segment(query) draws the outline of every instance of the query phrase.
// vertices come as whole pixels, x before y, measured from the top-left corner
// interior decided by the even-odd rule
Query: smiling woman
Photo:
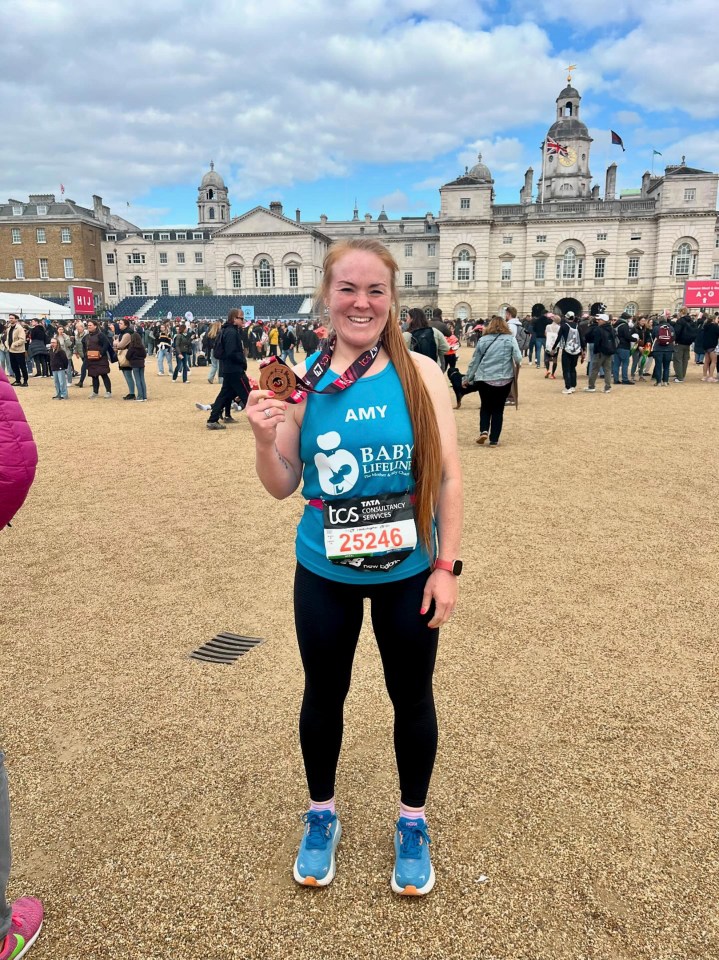
[[[266,390],[253,391],[246,410],[255,435],[257,472],[266,489],[280,500],[302,486],[306,503],[296,543],[295,620],[305,674],[305,689],[300,718],[300,736],[310,797],[305,830],[293,871],[298,884],[327,886],[335,875],[335,853],[342,831],[335,809],[335,776],[341,745],[344,700],[349,689],[354,655],[362,622],[364,597],[370,598],[373,627],[384,665],[386,685],[395,710],[395,746],[400,785],[400,807],[395,836],[395,865],[390,884],[397,894],[423,895],[432,889],[435,877],[429,854],[425,804],[436,752],[437,728],[432,682],[440,626],[450,618],[456,605],[462,516],[462,494],[455,426],[443,377],[435,361],[407,352],[398,324],[397,263],[379,241],[363,239],[339,242],[327,254],[317,300],[329,317],[329,347],[309,357],[296,373],[317,379],[303,402],[289,406]]]

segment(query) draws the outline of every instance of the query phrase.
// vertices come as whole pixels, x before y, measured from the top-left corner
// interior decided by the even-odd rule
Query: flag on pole
[[[658,151],[655,149],[653,149],[653,157],[654,155],[658,156],[662,156],[662,153]]]
[[[558,154],[562,156],[567,156],[568,152],[567,147],[562,145],[557,141],[550,137],[547,137],[545,146],[547,153],[554,154]]]
[[[611,141],[612,145],[618,145],[622,147],[623,152],[625,152],[625,149],[622,138],[615,131],[611,130]]]
[[[64,195],[65,191],[64,185],[61,182],[60,187],[61,196]]]

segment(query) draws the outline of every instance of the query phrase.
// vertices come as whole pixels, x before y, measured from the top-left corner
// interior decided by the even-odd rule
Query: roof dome
[[[588,129],[586,125],[576,117],[561,117],[552,124],[548,132],[549,136],[561,142],[566,139],[573,138],[581,138],[590,139]]]
[[[221,189],[225,189],[225,184],[223,179],[214,169],[214,162],[210,161],[210,170],[203,176],[200,187],[206,187],[213,186]]]
[[[482,154],[478,153],[478,162],[468,171],[468,175],[477,180],[485,182],[493,182],[491,173],[487,165],[482,162]]]
[[[579,92],[573,87],[569,83],[560,93],[556,101],[572,98],[581,99]]]

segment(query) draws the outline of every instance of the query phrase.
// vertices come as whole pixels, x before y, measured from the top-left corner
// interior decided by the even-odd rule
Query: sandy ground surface
[[[293,536],[302,501],[273,502],[256,481],[249,425],[209,433],[193,403],[216,395],[199,368],[186,386],[148,372],[149,404],[122,403],[124,381],[113,368],[114,398],[90,403],[87,386],[64,403],[51,402],[52,381],[34,381],[21,396],[41,452],[39,472],[25,509],[0,540],[4,677],[0,729],[11,778],[15,865],[9,894],[37,893],[47,905],[46,929],[31,954],[39,960],[74,958],[284,958],[402,960],[710,960],[719,956],[717,813],[717,435],[719,387],[702,384],[692,364],[689,382],[660,391],[648,384],[568,397],[533,368],[523,372],[522,407],[507,412],[503,443],[495,451],[476,446],[478,398],[468,398],[457,413],[466,492],[465,567],[458,613],[442,634],[436,681],[441,741],[428,811],[438,886],[423,900],[395,898],[389,888],[397,788],[391,741],[391,714],[371,633],[363,630],[346,714],[346,736],[337,786],[344,831],[335,883],[324,892],[298,888],[290,877],[306,796],[296,727],[302,680],[292,621]],[[187,653],[221,630],[265,637],[265,643],[231,667],[200,665]]]

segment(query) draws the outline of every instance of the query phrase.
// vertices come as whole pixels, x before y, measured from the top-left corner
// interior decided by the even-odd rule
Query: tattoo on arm
[[[275,450],[279,461],[285,468],[288,472],[292,473],[295,478],[297,478],[297,474],[295,468],[280,452],[276,445]]]

